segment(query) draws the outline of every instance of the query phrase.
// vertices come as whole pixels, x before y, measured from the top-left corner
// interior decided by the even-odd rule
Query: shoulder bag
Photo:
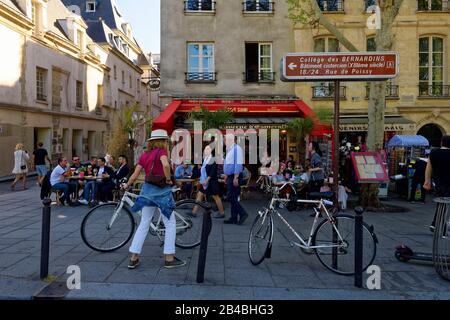
[[[163,188],[169,186],[166,181],[167,180],[165,176],[158,175],[154,175],[153,172],[154,166],[157,159],[158,161],[158,159],[160,152],[159,150],[153,162],[150,172],[146,177],[145,182],[156,186],[160,188]]]

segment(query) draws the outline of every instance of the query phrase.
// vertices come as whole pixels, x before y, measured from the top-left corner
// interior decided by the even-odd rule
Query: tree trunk
[[[370,91],[368,111],[369,124],[367,145],[369,151],[380,151],[383,147],[385,121],[386,89],[386,82],[370,83]],[[357,52],[357,49],[344,35],[322,12],[316,0],[303,1],[301,0],[287,0],[293,10],[299,10],[299,14],[291,16],[298,22],[306,23],[305,16],[309,17],[309,23],[318,23],[326,29],[337,38],[340,43],[348,50],[352,52]],[[381,15],[381,28],[377,30],[375,39],[377,46],[377,51],[388,51],[392,49],[393,38],[392,29],[392,25],[400,10],[403,0],[378,0],[376,4],[380,7]],[[379,184],[374,184],[370,185],[363,185],[361,199],[363,206],[379,208],[381,204],[378,198]],[[309,8],[305,7],[309,4]]]

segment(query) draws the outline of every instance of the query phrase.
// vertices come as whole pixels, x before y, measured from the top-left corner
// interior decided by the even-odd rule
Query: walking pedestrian
[[[150,224],[157,209],[159,209],[165,226],[165,238],[164,242],[165,268],[173,268],[185,266],[186,262],[179,259],[175,256],[176,222],[174,211],[175,203],[172,192],[172,184],[170,165],[168,157],[168,142],[169,138],[166,130],[154,130],[148,142],[146,151],[141,157],[131,178],[128,183],[124,184],[125,190],[136,181],[143,169],[146,175],[146,181],[143,186],[140,195],[132,209],[133,213],[142,210],[142,216],[140,224],[134,236],[130,250],[131,256],[128,268],[135,269],[140,263],[140,256],[144,242],[148,233]],[[165,180],[165,187],[155,182],[155,178],[162,178],[161,181]]]
[[[323,166],[322,161],[322,153],[320,149],[319,145],[315,140],[309,144],[309,150],[311,153],[311,166],[309,170],[310,176],[310,192],[320,192],[321,187],[323,187],[325,178]]]
[[[28,189],[26,185],[27,176],[28,170],[28,162],[30,158],[27,151],[24,150],[24,144],[20,143],[16,145],[16,146],[14,154],[14,167],[12,172],[15,176],[15,179],[11,185],[11,189],[14,190],[16,185],[20,180],[21,179],[23,179],[23,189],[26,190]]]
[[[450,135],[447,135],[442,138],[442,147],[431,152],[426,170],[426,174],[424,187],[427,191],[432,189],[432,178],[435,185],[435,195],[438,197],[450,197]],[[436,224],[437,214],[437,210],[430,228],[431,231],[434,231]]]
[[[244,161],[244,156],[242,148],[236,143],[236,137],[232,134],[226,134],[225,141],[227,149],[224,165],[224,174],[226,175],[227,193],[227,199],[231,205],[231,218],[223,222],[226,224],[237,224],[242,225],[248,217],[248,214],[239,202],[239,197],[241,193],[241,187],[243,179],[242,173],[244,169],[243,165]]]
[[[196,201],[199,202],[203,201],[204,198],[209,196],[213,198],[217,206],[218,210],[212,217],[216,219],[221,219],[225,218],[225,214],[224,207],[222,201],[220,197],[220,187],[218,177],[218,166],[215,159],[215,155],[213,151],[210,146],[206,146],[204,150],[204,159],[203,164],[201,170],[200,187],[197,196]],[[192,212],[194,216],[197,214],[198,208],[199,207],[195,206]]]
[[[33,153],[33,159],[34,167],[38,175],[38,182],[39,186],[41,186],[44,178],[47,174],[48,170],[47,169],[46,162],[47,160],[49,164],[51,164],[51,160],[49,159],[48,152],[43,146],[43,145],[42,141],[37,144],[37,148]]]
[[[428,163],[428,159],[424,158],[420,158],[416,160],[414,173],[411,186],[409,202],[411,202],[411,203],[416,201],[416,194],[418,188],[419,190],[420,187],[421,193],[420,202],[425,205],[426,195],[426,191],[424,187],[426,171],[427,163]]]

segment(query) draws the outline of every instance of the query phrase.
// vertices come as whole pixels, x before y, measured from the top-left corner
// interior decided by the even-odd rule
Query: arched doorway
[[[418,131],[418,135],[421,135],[428,139],[429,142],[432,147],[441,147],[441,142],[443,135],[442,131],[441,130],[437,125],[433,124],[428,124],[424,126]]]

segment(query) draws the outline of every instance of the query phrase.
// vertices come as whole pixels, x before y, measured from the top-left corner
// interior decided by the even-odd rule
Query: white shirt
[[[103,180],[101,179],[104,171],[105,167],[100,167],[98,170],[97,177],[101,178],[96,180],[99,181],[97,182],[101,182]]]
[[[66,172],[66,170],[59,165],[52,171],[51,175],[50,180],[51,187],[61,182],[61,176],[65,174]]]

